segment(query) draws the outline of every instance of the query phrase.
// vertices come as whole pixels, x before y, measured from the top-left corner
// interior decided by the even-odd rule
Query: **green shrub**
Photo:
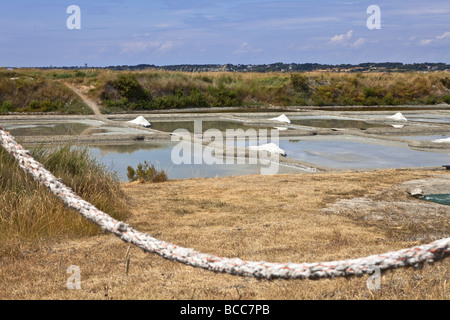
[[[438,98],[434,95],[432,95],[428,97],[425,101],[426,104],[429,105],[434,105],[438,103]]]
[[[125,97],[123,97],[119,100],[115,100],[107,99],[103,102],[106,107],[113,108],[125,109],[128,108],[129,102],[127,98]]]
[[[366,98],[364,103],[365,105],[370,106],[378,105],[380,104],[378,98],[373,96],[371,96]]]
[[[7,113],[13,111],[14,109],[13,105],[11,101],[4,101],[0,106],[0,113]]]
[[[376,96],[374,88],[368,87],[363,89],[363,92],[366,98],[373,97],[375,97]]]
[[[189,91],[188,102],[187,101],[188,106],[196,107],[200,108],[204,107],[208,107],[208,103],[206,95],[198,89],[194,88]]]
[[[75,72],[75,77],[86,77],[86,73],[78,70]]]
[[[32,100],[29,105],[29,109],[32,111],[38,111],[40,108],[40,103],[38,101],[34,100]]]
[[[72,78],[72,75],[70,74],[61,74],[53,73],[52,77],[55,79],[67,79]]]
[[[129,101],[133,102],[144,101],[149,101],[151,97],[150,96],[149,92],[146,91],[136,79],[133,75],[129,75],[125,74],[126,75],[119,75],[118,79],[113,82],[113,86],[119,91],[122,97],[126,97]]]
[[[233,90],[228,89],[223,86],[216,87],[210,86],[207,91],[211,98],[212,98],[210,104],[215,107],[226,107],[241,106],[242,102],[237,92]]]
[[[337,104],[335,99],[339,97],[339,95],[337,91],[335,86],[331,85],[324,85],[316,88],[316,92],[314,94],[314,99],[317,103],[315,104],[319,106],[328,105],[333,105]]]
[[[60,101],[52,101],[49,99],[44,99],[46,100],[38,101],[34,100],[30,102],[29,106],[28,107],[28,111],[33,112],[51,112],[59,110],[64,106],[64,103]]]
[[[450,104],[450,95],[445,95],[442,97],[442,101],[448,104]]]
[[[130,166],[127,167],[127,176],[129,181],[132,182],[136,181],[143,182],[150,182],[155,183],[164,182],[168,180],[167,175],[164,170],[157,170],[153,164],[149,164],[145,160],[144,163],[139,163],[136,169]]]
[[[291,74],[291,82],[294,89],[295,90],[298,92],[303,92],[301,93],[309,94],[310,90],[307,79],[306,77],[300,74]]]
[[[142,86],[136,79],[134,75],[130,74],[122,74],[117,77],[119,78],[107,82],[101,95],[104,105],[109,108],[127,110],[144,109],[148,109],[150,106],[152,98],[150,93],[142,87]]]
[[[382,103],[384,105],[397,105],[399,104],[396,100],[392,95],[393,94],[388,94],[390,95],[387,95],[383,98]]]

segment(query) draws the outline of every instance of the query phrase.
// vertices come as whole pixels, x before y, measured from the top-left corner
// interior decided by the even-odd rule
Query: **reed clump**
[[[51,241],[98,234],[101,229],[96,225],[86,220],[79,214],[73,210],[66,208],[62,201],[55,196],[24,172],[4,149],[0,147],[0,255],[14,256],[24,251],[24,248],[34,248]],[[87,149],[66,146],[58,148],[50,149],[39,148],[32,150],[32,156],[41,163],[57,177],[84,199],[103,211],[120,220],[125,219],[128,215],[128,211],[123,193],[120,188],[120,181],[94,158]]]
[[[143,163],[139,163],[136,169],[130,166],[127,167],[127,176],[130,182],[138,181],[142,183],[148,182],[152,183],[156,183],[165,182],[168,180],[168,176],[164,170],[159,170],[152,164],[145,161]]]

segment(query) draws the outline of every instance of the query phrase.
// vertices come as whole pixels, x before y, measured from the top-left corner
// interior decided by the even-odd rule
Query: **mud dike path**
[[[89,108],[93,111],[95,115],[98,120],[107,122],[111,122],[108,118],[101,113],[100,108],[97,103],[91,100],[80,91],[79,89],[74,86],[67,83],[65,83],[65,85],[78,95]]]

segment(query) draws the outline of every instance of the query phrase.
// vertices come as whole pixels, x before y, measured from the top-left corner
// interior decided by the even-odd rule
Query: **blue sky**
[[[183,64],[259,64],[279,62],[290,63],[320,63],[331,64],[373,62],[441,62],[450,63],[450,0],[418,0],[402,1],[372,0],[368,1],[348,0],[257,1],[251,0],[197,0],[191,1],[171,0],[97,1],[75,0],[16,0],[0,2],[0,66],[23,67],[42,66],[80,66],[86,63],[91,66],[151,64],[160,65]],[[69,30],[65,24],[70,15],[66,11],[71,4],[81,8],[81,30]],[[378,5],[381,10],[381,29],[370,30],[365,23],[370,16],[366,9],[371,5]]]

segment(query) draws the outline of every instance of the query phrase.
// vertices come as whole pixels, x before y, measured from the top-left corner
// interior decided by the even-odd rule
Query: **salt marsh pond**
[[[277,145],[286,152],[287,158],[281,157],[278,173],[300,174],[310,172],[304,168],[323,168],[327,170],[351,170],[389,168],[438,167],[450,163],[450,144],[432,144],[423,148],[412,147],[408,142],[418,142],[425,143],[450,137],[450,111],[444,110],[408,111],[403,114],[408,121],[394,121],[388,117],[394,115],[393,111],[376,112],[322,111],[318,110],[283,112],[290,119],[290,123],[283,123],[271,120],[278,114],[274,112],[240,112],[200,113],[142,114],[152,125],[150,129],[126,125],[127,121],[134,119],[137,114],[111,115],[106,123],[94,118],[66,117],[0,117],[0,123],[23,143],[32,147],[36,145],[52,145],[72,143],[90,148],[94,156],[99,158],[107,167],[116,172],[121,180],[126,181],[126,168],[145,161],[153,163],[157,167],[166,171],[170,179],[202,178],[209,177],[259,174],[263,165],[250,163],[248,159],[245,163],[239,164],[202,163],[174,164],[172,160],[172,151],[177,144],[170,133],[182,128],[193,134],[200,122],[202,134],[211,128],[223,132],[230,130],[244,132],[244,136],[230,142],[237,147],[248,147],[251,139],[245,135],[247,129],[274,131],[278,137]],[[204,151],[207,144],[203,143],[200,149],[192,149],[194,153]],[[223,145],[230,145],[229,141]]]

